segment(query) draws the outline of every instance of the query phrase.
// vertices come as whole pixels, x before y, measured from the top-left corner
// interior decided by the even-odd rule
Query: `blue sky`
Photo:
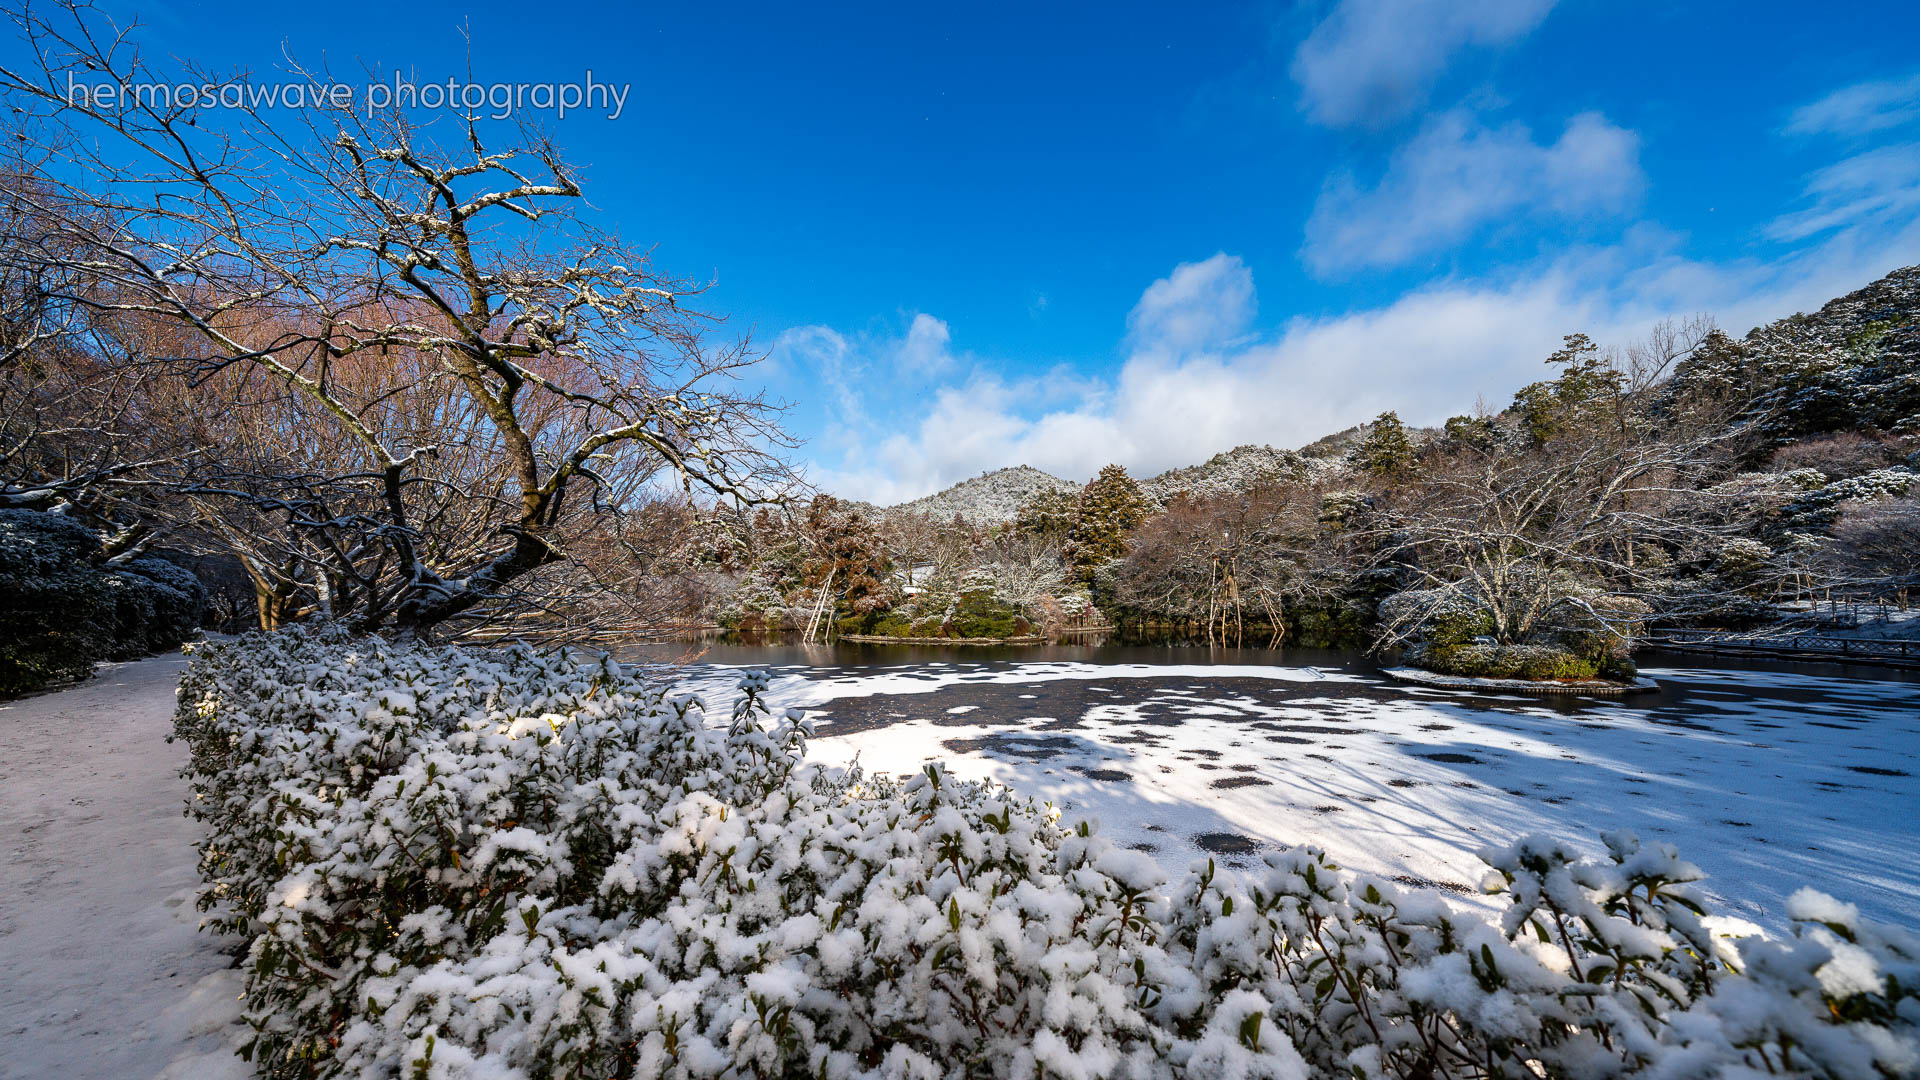
[[[604,220],[677,273],[718,276],[708,302],[769,353],[760,377],[785,401],[811,477],[828,489],[891,503],[1003,465],[1029,463],[1079,480],[1112,459],[1146,475],[1249,441],[1295,446],[1389,408],[1422,423],[1508,397],[1569,331],[1626,344],[1664,316],[1710,312],[1732,331],[1816,304],[1920,257],[1920,5],[1364,0],[1301,4],[846,6],[506,4],[498,0],[300,7],[212,0],[109,8],[139,14],[160,48],[208,61],[270,69],[284,44],[335,69],[411,67],[423,81],[465,73],[465,24],[479,81],[595,78],[633,85],[623,116],[575,115],[546,125],[579,163]]]

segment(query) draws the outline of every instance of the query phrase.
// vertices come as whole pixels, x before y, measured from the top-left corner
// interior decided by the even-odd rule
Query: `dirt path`
[[[192,901],[195,825],[182,815],[184,746],[166,744],[183,657],[171,656],[105,667],[87,684],[50,694],[0,704],[0,1077],[58,1080],[246,1077],[249,1069],[231,1053],[244,1029],[237,1024],[239,980],[223,941],[197,931]]]

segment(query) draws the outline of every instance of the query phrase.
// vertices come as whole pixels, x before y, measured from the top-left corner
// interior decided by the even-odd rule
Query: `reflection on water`
[[[803,643],[798,633],[764,633],[712,632],[675,641],[631,644],[613,650],[619,659],[639,663],[699,662],[732,665],[803,666],[855,669],[937,663],[1000,664],[1063,661],[1098,664],[1205,665],[1261,665],[1334,668],[1355,671],[1378,671],[1380,661],[1356,652],[1322,649],[1229,647],[1181,633],[1112,631],[1074,636],[1053,645],[955,645],[934,641],[912,644],[887,644],[852,642]]]
[[[1105,635],[1101,639],[1045,645],[967,646],[947,644],[803,643],[795,632],[745,634],[725,632],[666,642],[627,645],[614,651],[621,660],[635,663],[764,666],[816,678],[894,668],[964,666],[984,672],[1011,670],[1022,665],[1065,662],[1098,665],[1190,666],[1258,666],[1309,669],[1359,676],[1361,681],[1321,687],[1321,692],[1343,697],[1404,698],[1409,689],[1389,682],[1378,673],[1394,659],[1352,651],[1296,648],[1232,648],[1189,637]],[[1658,723],[1687,726],[1726,701],[1772,702],[1782,707],[1809,705],[1845,716],[1845,694],[1836,702],[1832,679],[1909,684],[1920,701],[1920,671],[1827,662],[1800,662],[1754,657],[1719,657],[1645,650],[1635,656],[1640,667],[1662,674],[1660,691],[1618,699],[1433,691],[1417,695],[1476,702],[1485,708],[1543,710],[1575,715],[1605,707],[1645,714]],[[1757,682],[1739,677],[1748,672],[1790,676]]]

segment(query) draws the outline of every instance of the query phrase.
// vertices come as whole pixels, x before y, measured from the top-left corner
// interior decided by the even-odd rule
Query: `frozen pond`
[[[1647,840],[1671,841],[1710,875],[1706,887],[1724,901],[1716,910],[1778,928],[1786,896],[1806,883],[1858,904],[1871,917],[1920,926],[1920,680],[1910,673],[1806,664],[1704,664],[1699,657],[1646,657],[1644,672],[1661,682],[1661,692],[1611,701],[1467,695],[1390,684],[1367,662],[1337,654],[1185,649],[1065,649],[980,652],[813,647],[710,650],[685,673],[722,709],[732,664],[770,667],[777,704],[804,707],[817,724],[814,758],[899,773],[939,759],[960,775],[993,777],[1060,806],[1067,818],[1093,817],[1119,842],[1152,852],[1174,873],[1201,857],[1250,866],[1261,850],[1314,843],[1346,865],[1476,902],[1477,848],[1539,831],[1597,851],[1599,831],[1628,828]]]

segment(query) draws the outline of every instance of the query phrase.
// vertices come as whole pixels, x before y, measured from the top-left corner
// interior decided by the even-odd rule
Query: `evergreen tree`
[[[1413,446],[1403,423],[1394,411],[1388,411],[1379,415],[1350,456],[1352,463],[1362,469],[1377,476],[1388,477],[1402,474],[1412,466],[1414,458]]]
[[[1563,348],[1550,356],[1546,363],[1562,367],[1561,375],[1552,380],[1530,384],[1515,394],[1512,408],[1537,446],[1570,433],[1588,428],[1588,424],[1613,412],[1625,390],[1623,374],[1600,354],[1599,346],[1583,333],[1565,336]]]
[[[1014,528],[1019,534],[1056,542],[1066,539],[1071,531],[1076,517],[1077,496],[1067,491],[1054,488],[1042,488],[1033,492],[1016,511]]]
[[[1455,444],[1469,446],[1485,446],[1494,440],[1495,430],[1491,420],[1478,416],[1458,415],[1446,419],[1444,426],[1444,433],[1447,440]]]
[[[1120,465],[1114,464],[1104,467],[1082,492],[1065,552],[1067,562],[1081,579],[1090,578],[1094,569],[1105,562],[1123,557],[1127,553],[1129,536],[1143,521],[1147,512],[1147,503],[1138,485]]]
[[[861,616],[891,607],[891,594],[887,584],[892,568],[872,522],[857,512],[846,511],[843,504],[832,496],[822,495],[813,499],[804,528],[813,543],[814,554],[804,569],[808,588],[817,589],[830,582],[835,608],[847,607]]]

